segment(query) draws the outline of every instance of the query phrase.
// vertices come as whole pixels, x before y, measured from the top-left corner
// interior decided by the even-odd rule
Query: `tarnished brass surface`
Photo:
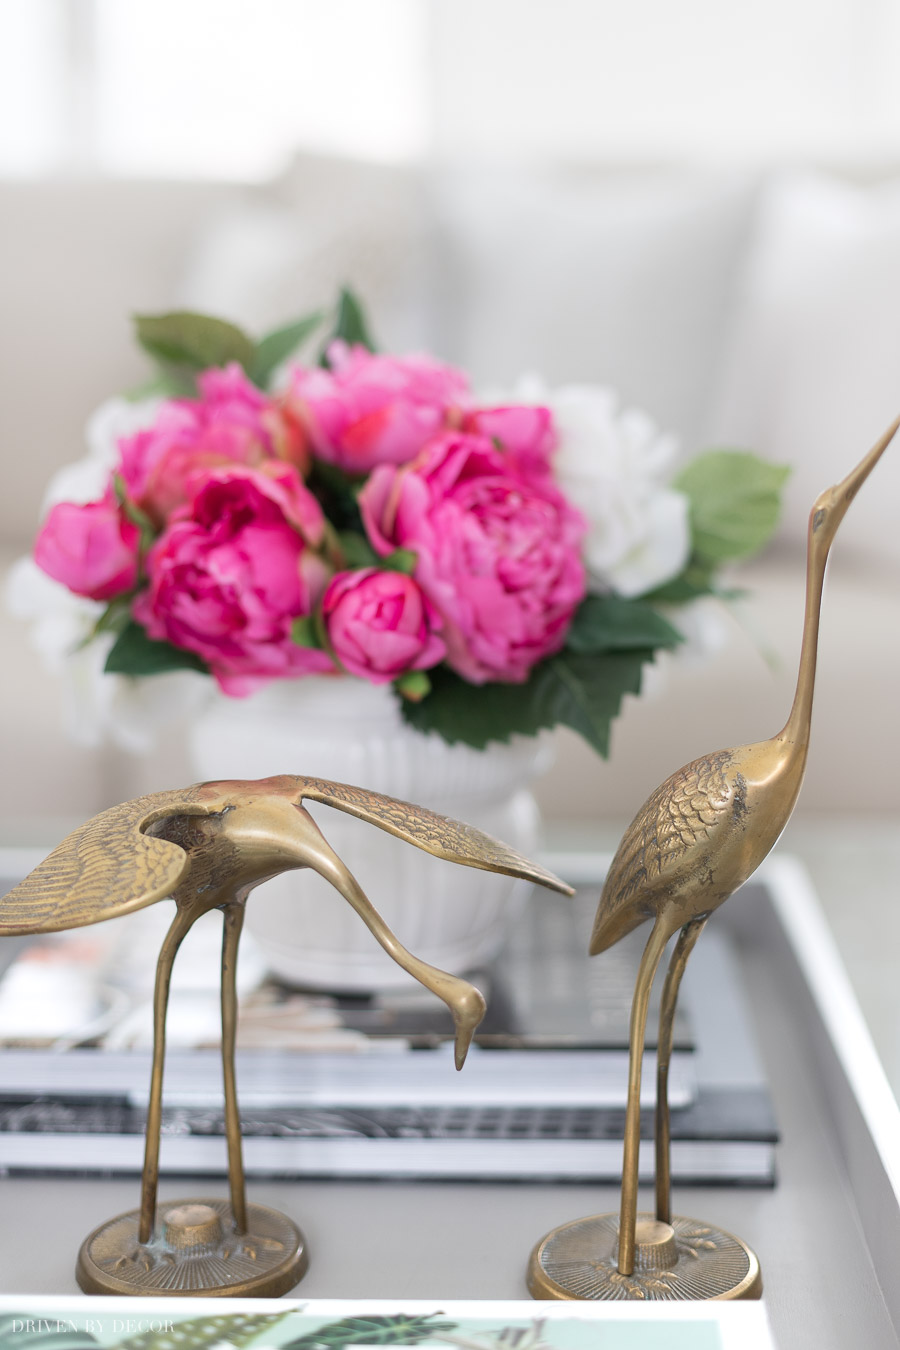
[[[165,1050],[166,1017],[172,968],[177,950],[191,925],[191,916],[179,909],[164,941],[158,958],[153,1003],[153,1051],[147,1121],[145,1128],[145,1153],[142,1174],[139,1237],[140,1242],[149,1242],[154,1230],[156,1218],[156,1199],[158,1190],[163,1078]]]
[[[830,547],[849,505],[900,426],[898,418],[845,480],[820,494],[813,506],[809,520],[806,602],[798,680],[792,709],[783,730],[769,740],[714,752],[683,766],[652,793],[623,836],[605,882],[591,938],[591,953],[600,953],[646,919],[663,917],[670,936],[699,914],[711,912],[756,870],[782,832],[799,794],[808,751],[820,613],[825,567]]]
[[[147,1242],[139,1238],[140,1211],[130,1211],[101,1225],[85,1239],[78,1256],[76,1278],[83,1291],[90,1294],[156,1296],[278,1297],[292,1289],[303,1276],[309,1263],[304,1238],[292,1221],[277,1211],[251,1203],[247,1210],[247,1232],[239,1231],[229,1205],[224,1200],[175,1201],[162,1206],[162,1225]]]
[[[428,852],[457,863],[525,878],[568,894],[572,888],[478,829],[410,804],[361,789],[314,778],[283,775],[262,780],[201,783],[185,789],[149,795],[107,810],[68,836],[30,875],[0,900],[0,935],[43,933],[81,926],[133,911],[170,896],[176,911],[158,958],[154,996],[154,1043],[140,1210],[105,1225],[88,1239],[79,1258],[78,1279],[91,1292],[141,1293],[182,1292],[274,1295],[294,1286],[306,1265],[288,1240],[277,1239],[285,1255],[263,1274],[245,1271],[248,1259],[261,1260],[271,1236],[259,1237],[253,1222],[289,1223],[274,1212],[247,1207],[234,1064],[237,1013],[235,971],[245,903],[254,886],[288,869],[311,868],[331,883],[350,904],[393,960],[447,1004],[456,1026],[456,1066],[460,1069],[486,1006],[480,991],[467,981],[420,961],[399,942],[302,805],[304,798],[325,803],[363,819]],[[230,1198],[226,1259],[219,1250],[201,1260],[193,1249],[155,1238],[167,1004],[173,963],[182,940],[197,918],[215,907],[224,911],[221,981],[222,1049]]]
[[[247,1227],[246,1201],[240,1118],[236,1087],[235,1060],[237,1021],[237,1002],[236,975],[238,948],[245,911],[244,905],[234,904],[223,907],[224,920],[221,970],[221,1006],[223,1083],[224,1087],[224,1113],[228,1160],[229,1183],[232,1213],[237,1233],[244,1233]]]
[[[0,902],[0,936],[56,931],[90,924],[136,910],[172,894],[188,867],[187,853],[164,827],[170,821],[222,817],[233,809],[281,801],[298,806],[306,799],[322,802],[366,821],[431,854],[459,864],[520,877],[569,895],[571,888],[550,873],[478,829],[413,804],[348,785],[299,776],[283,775],[263,780],[212,782],[141,797],[104,811],[66,837],[51,854]],[[315,864],[301,855],[299,836],[290,859],[284,858],[272,873]],[[226,872],[223,848],[214,868],[219,876]],[[258,826],[266,831],[265,811]]]
[[[756,870],[780,836],[799,795],[808,753],[824,573],[830,547],[851,502],[900,426],[899,417],[844,480],[822,493],[814,504],[809,518],[805,612],[796,692],[784,729],[769,740],[712,752],[681,767],[651,794],[626,831],[607,874],[590,941],[591,955],[601,953],[649,918],[654,922],[638,973],[632,1006],[620,1217],[617,1230],[610,1215],[557,1229],[535,1249],[531,1269],[537,1286],[545,1278],[536,1273],[537,1252],[567,1250],[558,1235],[577,1246],[615,1234],[615,1287],[629,1292],[615,1296],[648,1297],[638,1278],[637,1208],[641,1070],[650,988],[668,941],[680,932],[663,993],[659,1039],[656,1163],[657,1222],[670,1221],[669,1138],[667,1080],[675,1006],[684,966],[707,918]],[[577,1261],[567,1276],[565,1265],[556,1267],[556,1291],[543,1297],[612,1297],[581,1292],[585,1277]],[[706,1292],[666,1293],[664,1297],[726,1297],[712,1292],[713,1284],[702,1280],[695,1287]],[[598,1249],[591,1260],[607,1261]]]
[[[166,1210],[163,1226],[163,1238],[165,1243],[174,1249],[191,1250],[218,1246],[224,1238],[224,1227],[221,1215],[217,1209],[203,1202],[191,1201]],[[242,1234],[246,1231],[246,1215],[243,1225],[234,1220],[235,1231]]]
[[[638,1216],[633,1272],[625,1276],[617,1269],[618,1223],[615,1213],[588,1217],[555,1228],[535,1246],[530,1258],[527,1277],[529,1290],[534,1298],[550,1300],[581,1299],[611,1300],[754,1299],[762,1296],[762,1282],[757,1257],[743,1242],[721,1229],[688,1218],[674,1218],[669,1225],[647,1215]]]
[[[657,1050],[656,1137],[655,1179],[657,1220],[667,1224],[671,1222],[670,1115],[668,1096],[668,1075],[672,1052],[675,1014],[681,981],[689,956],[707,921],[706,916],[692,921],[681,930],[666,975],[660,1005]]]

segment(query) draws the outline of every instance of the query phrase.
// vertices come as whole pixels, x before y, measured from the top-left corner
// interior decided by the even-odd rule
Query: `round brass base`
[[[617,1268],[619,1214],[603,1214],[585,1218],[557,1227],[539,1241],[530,1255],[527,1277],[529,1291],[535,1299],[668,1300],[760,1298],[763,1287],[757,1257],[744,1243],[727,1232],[692,1219],[675,1217],[670,1225],[657,1222],[651,1215],[638,1214],[634,1272],[623,1276]]]
[[[229,1203],[223,1200],[193,1200],[168,1203],[160,1207],[160,1221],[153,1237],[147,1244],[138,1243],[139,1213],[137,1209],[111,1219],[93,1231],[81,1246],[76,1267],[77,1283],[86,1294],[166,1296],[278,1297],[295,1287],[309,1266],[304,1236],[292,1221],[276,1210],[253,1204],[247,1206],[248,1232],[240,1234],[236,1231]]]

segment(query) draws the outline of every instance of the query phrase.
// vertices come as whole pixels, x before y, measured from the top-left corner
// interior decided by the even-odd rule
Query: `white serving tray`
[[[758,879],[713,917],[735,936],[741,972],[780,1127],[779,1184],[773,1192],[700,1187],[675,1191],[675,1212],[714,1222],[738,1234],[755,1249],[761,1261],[766,1302],[776,1341],[785,1350],[887,1350],[900,1342],[900,1115],[807,875],[793,859],[776,857],[761,869]],[[316,1182],[250,1185],[251,1199],[284,1209],[306,1231],[312,1255],[310,1271],[294,1296],[315,1299],[523,1299],[525,1264],[532,1244],[554,1225],[586,1214],[617,1209],[616,1189],[573,1184]],[[138,1203],[134,1182],[21,1177],[0,1179],[0,1293],[77,1294],[73,1268],[79,1242],[98,1223]],[[557,852],[543,859],[572,882],[597,881],[606,859],[595,853]],[[163,1201],[191,1194],[190,1184],[179,1180],[163,1189]],[[196,1194],[214,1189],[206,1180]]]

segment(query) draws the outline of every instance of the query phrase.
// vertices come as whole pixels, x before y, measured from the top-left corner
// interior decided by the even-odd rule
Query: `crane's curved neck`
[[[809,742],[816,670],[820,615],[828,547],[815,547],[813,530],[810,528],[807,556],[806,595],[803,630],[797,683],[793,703],[787,722],[777,738],[800,748],[805,752]]]
[[[829,549],[846,510],[900,427],[898,417],[856,467],[839,483],[821,494],[814,505],[808,535],[806,597],[803,636],[795,697],[787,723],[775,739],[802,749],[804,759],[809,739],[815,678],[820,612],[825,570]]]

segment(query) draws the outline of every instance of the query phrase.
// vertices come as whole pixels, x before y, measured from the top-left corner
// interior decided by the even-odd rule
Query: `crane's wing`
[[[608,872],[597,911],[591,941],[591,952],[600,952],[640,923],[653,912],[648,902],[660,886],[673,879],[689,852],[707,839],[717,824],[732,815],[736,776],[727,772],[735,760],[732,750],[724,750],[694,760],[677,771],[650,795],[624,834]]]
[[[550,872],[527,859],[503,843],[467,824],[435,813],[416,805],[357,787],[314,778],[297,777],[297,798],[319,801],[366,821],[427,852],[452,862],[522,878],[567,895],[573,894],[573,889]]]
[[[144,833],[147,826],[168,815],[184,812],[205,814],[212,808],[202,800],[212,795],[190,788],[179,791],[162,792],[134,799],[104,811],[68,835],[24,880],[0,900],[0,936],[58,931],[94,923],[144,907],[172,893],[185,869],[188,857],[176,843]]]

